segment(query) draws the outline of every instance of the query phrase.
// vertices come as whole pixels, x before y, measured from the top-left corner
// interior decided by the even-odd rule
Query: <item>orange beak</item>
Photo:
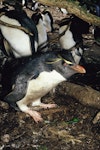
[[[86,71],[83,67],[79,65],[74,65],[76,66],[71,66],[72,69],[79,73],[86,73]]]

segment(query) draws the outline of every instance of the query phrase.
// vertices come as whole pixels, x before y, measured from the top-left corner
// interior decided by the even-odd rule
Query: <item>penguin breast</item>
[[[54,70],[50,72],[43,71],[45,72],[41,72],[39,76],[35,79],[30,80],[28,84],[27,92],[26,93],[26,97],[28,97],[28,101],[30,98],[30,102],[32,99],[32,101],[42,97],[46,94],[52,89],[55,87],[61,82],[66,80],[63,76],[58,73],[58,72]]]
[[[59,40],[60,44],[63,49],[69,49],[72,48],[76,44],[73,38],[73,35],[72,32],[69,29],[67,29],[67,26],[63,26],[59,29],[59,34],[62,34]],[[61,33],[66,32],[64,34]],[[67,30],[66,29],[67,29]]]
[[[39,37],[38,41],[39,39],[38,44],[40,45],[46,42],[47,40],[47,35],[46,28],[43,23],[43,22],[40,18],[38,25],[37,23],[38,35]]]
[[[4,37],[9,43],[13,49],[14,50],[13,52],[16,58],[17,57],[30,55],[32,54],[31,49],[30,39],[28,35],[24,32],[21,30],[9,27],[8,27],[1,25],[0,27],[3,35]],[[17,20],[9,18],[6,16],[2,16],[0,19],[1,20],[7,23],[19,26],[21,26],[21,25]]]

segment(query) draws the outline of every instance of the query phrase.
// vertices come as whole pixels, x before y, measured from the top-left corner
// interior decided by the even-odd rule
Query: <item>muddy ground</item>
[[[95,108],[88,107],[84,106],[81,104],[76,100],[71,97],[63,95],[59,93],[58,92],[59,86],[58,86],[53,94],[52,90],[50,93],[49,93],[44,97],[43,97],[42,101],[48,103],[53,102],[57,103],[58,107],[54,109],[43,110],[43,109],[39,110],[40,114],[41,113],[44,120],[43,122],[37,124],[27,115],[21,112],[16,111],[5,103],[0,101],[0,150],[17,150],[15,149],[22,150],[99,150],[100,148],[100,123],[98,122],[97,124],[93,124],[92,121],[94,117],[99,110]],[[84,85],[88,85],[94,88],[99,91],[100,91],[100,64],[91,65],[85,64],[87,71],[88,72],[84,75],[76,75],[69,81],[74,83]],[[56,26],[56,22],[66,16],[59,11],[59,10],[52,7],[47,8],[50,10],[53,16],[55,22],[55,26]],[[54,48],[58,47],[58,41],[55,45],[54,41],[51,46],[56,47]],[[50,36],[54,38],[54,34],[57,35],[54,33],[50,35]],[[62,89],[59,90],[60,92]],[[30,13],[29,10],[28,13]],[[100,56],[100,51],[99,54]]]

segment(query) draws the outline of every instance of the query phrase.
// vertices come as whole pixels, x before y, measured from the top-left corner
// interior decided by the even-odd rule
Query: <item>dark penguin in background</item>
[[[0,17],[0,20],[6,23],[13,25],[15,25],[23,27],[28,30],[31,34],[30,35],[27,33],[19,29],[14,28],[5,26],[0,24],[0,26],[1,32],[4,38],[4,41],[6,53],[8,56],[12,55],[16,58],[18,58],[32,55],[33,53],[37,51],[38,41],[38,34],[37,29],[35,24],[20,7],[21,6],[16,6],[16,9],[5,12],[5,14]]]
[[[39,54],[35,54],[36,56],[28,62],[25,64],[21,66],[14,69],[12,73],[12,77],[9,78],[12,79],[12,87],[10,92],[4,97],[3,101],[7,102],[8,103],[12,106],[16,108],[16,106],[23,112],[27,113],[28,114],[33,118],[35,122],[39,122],[43,120],[40,114],[40,113],[35,110],[32,111],[28,106],[30,104],[32,104],[34,106],[39,106],[45,108],[52,108],[56,106],[55,104],[47,104],[41,103],[41,98],[46,95],[46,94],[60,83],[63,81],[65,81],[69,78],[76,73],[85,73],[85,69],[82,66],[76,65],[71,54],[67,51],[55,51],[50,52],[46,52],[38,55]]]
[[[54,31],[53,24],[53,18],[50,12],[46,10],[45,9],[42,13],[43,21],[45,28],[46,26],[47,32],[53,32]]]
[[[70,52],[72,48],[72,54],[76,63],[78,64],[79,63],[83,53],[83,47],[82,34],[90,33],[89,32],[89,24],[84,21],[81,19],[75,16],[71,16],[68,18],[66,18],[62,20],[59,24],[59,42],[61,46],[62,49],[70,50]]]

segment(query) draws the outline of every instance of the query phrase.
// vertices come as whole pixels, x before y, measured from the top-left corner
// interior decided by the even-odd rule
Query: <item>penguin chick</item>
[[[31,33],[30,35],[27,33],[19,29],[10,27],[3,25],[0,24],[0,26],[1,32],[5,40],[4,45],[5,43],[6,54],[7,56],[11,56],[11,54],[16,58],[28,56],[32,55],[33,53],[37,51],[38,41],[38,34],[36,26],[33,21],[29,18],[25,12],[24,10],[19,9],[17,10],[12,10],[5,12],[5,14],[0,17],[0,20],[11,25],[16,25],[20,27],[24,27],[26,29]]]
[[[43,21],[45,28],[46,26],[47,32],[53,32],[54,28],[53,27],[53,18],[50,12],[46,10],[45,9],[42,13]]]
[[[48,43],[48,38],[46,30],[46,28],[43,23],[43,19],[41,13],[34,13],[31,18],[35,23],[37,27],[38,33],[38,51],[47,51],[48,47],[47,45]]]
[[[21,65],[15,69],[11,78],[12,80],[13,89],[9,92],[7,96],[5,96],[4,101],[8,103],[12,106],[14,107],[17,105],[20,110],[25,113],[29,114],[34,120],[36,123],[43,121],[43,119],[40,113],[34,110],[33,111],[27,106],[32,103],[33,106],[39,106],[43,108],[52,108],[57,106],[54,104],[47,104],[41,103],[41,98],[46,95],[46,94],[60,83],[63,81],[65,81],[69,78],[76,73],[84,73],[86,72],[84,68],[82,66],[76,65],[72,56],[69,52],[65,50],[66,51],[56,51],[46,52],[37,56],[36,56],[28,62],[25,64],[21,66]]]

